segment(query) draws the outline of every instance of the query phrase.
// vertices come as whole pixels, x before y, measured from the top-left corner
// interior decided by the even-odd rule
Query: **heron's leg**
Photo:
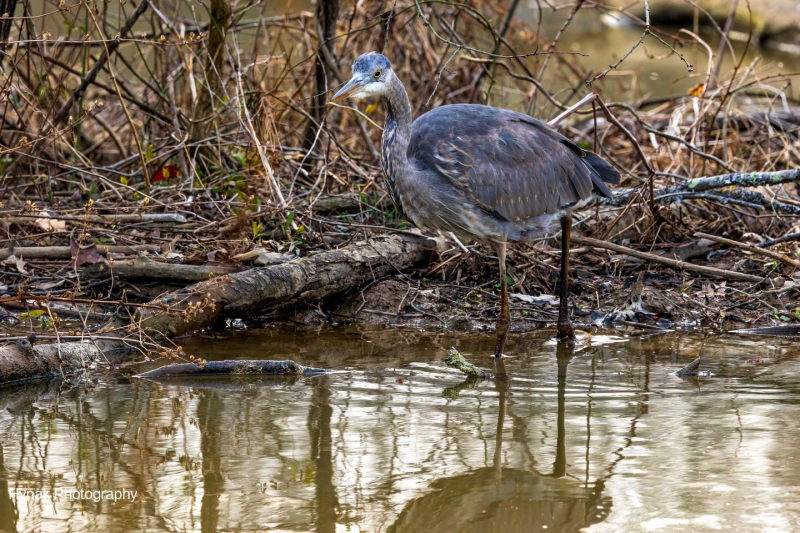
[[[508,300],[506,266],[506,252],[507,242],[496,245],[495,249],[498,256],[501,291],[501,311],[496,324],[497,342],[495,352],[495,357],[502,357],[507,335],[510,325],[510,314]]]
[[[569,317],[568,302],[569,304],[569,295],[568,291],[569,277],[568,269],[569,263],[569,253],[572,218],[570,214],[564,214],[561,218],[561,226],[562,230],[561,243],[561,282],[560,299],[557,330],[557,340],[561,341],[574,340],[574,332],[572,324]]]

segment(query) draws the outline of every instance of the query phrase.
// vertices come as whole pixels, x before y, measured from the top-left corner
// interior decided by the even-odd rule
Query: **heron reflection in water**
[[[528,469],[502,467],[504,421],[507,415],[508,380],[495,380],[494,384],[499,400],[494,452],[491,466],[474,470],[466,474],[436,480],[427,487],[428,494],[409,502],[389,529],[388,533],[404,533],[420,531],[431,533],[501,532],[508,533],[538,531],[545,525],[549,531],[566,532],[576,531],[605,520],[612,509],[612,498],[604,494],[605,478],[598,479],[592,485],[581,483],[567,474],[566,431],[566,389],[567,367],[574,354],[571,346],[560,344],[557,349],[558,380],[557,393],[558,402],[556,451],[551,474],[541,473],[532,466]],[[461,390],[477,386],[481,381],[473,378],[464,382],[462,387],[453,387],[444,394],[454,399]]]
[[[430,111],[412,121],[411,105],[403,84],[393,71],[389,59],[372,51],[357,58],[352,65],[353,77],[333,98],[333,102],[348,98],[381,97],[386,106],[387,120],[382,139],[381,162],[387,188],[397,210],[419,227],[490,244],[498,255],[501,293],[501,308],[497,323],[496,358],[502,357],[510,322],[505,258],[508,243],[528,242],[543,236],[560,223],[561,229],[561,285],[557,337],[561,341],[575,339],[568,311],[568,267],[570,234],[572,222],[570,210],[586,205],[595,194],[612,197],[606,183],[619,183],[619,172],[596,154],[586,151],[542,122],[522,113],[483,105],[469,104],[446,105]]]

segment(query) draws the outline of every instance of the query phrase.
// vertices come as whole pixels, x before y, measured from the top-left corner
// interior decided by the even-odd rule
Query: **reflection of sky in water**
[[[16,502],[17,531],[44,530],[246,531],[272,529],[282,531],[423,531],[485,531],[573,530],[588,524],[590,531],[676,531],[726,528],[738,531],[795,531],[800,503],[800,457],[797,453],[798,366],[796,342],[675,335],[636,339],[599,338],[575,354],[560,387],[555,348],[542,341],[516,339],[507,367],[513,377],[507,389],[495,382],[464,382],[440,363],[454,342],[473,360],[491,352],[491,338],[441,337],[405,332],[287,335],[274,330],[238,334],[229,341],[191,340],[184,344],[188,352],[200,357],[295,358],[316,366],[355,369],[351,373],[292,381],[271,378],[249,383],[214,379],[194,385],[101,382],[94,392],[64,391],[55,405],[56,391],[37,384],[0,398],[0,440],[8,489],[69,487],[140,490],[138,503]],[[715,377],[686,382],[669,374],[701,353]],[[765,365],[744,365],[749,358],[764,359]],[[0,480],[0,509],[5,504]]]

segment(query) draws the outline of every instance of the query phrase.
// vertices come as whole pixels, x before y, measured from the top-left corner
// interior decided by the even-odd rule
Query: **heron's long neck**
[[[400,197],[396,185],[396,178],[407,172],[408,161],[406,152],[410,138],[410,132],[412,120],[412,112],[408,96],[402,83],[397,77],[393,76],[384,97],[387,121],[382,138],[381,160],[387,187],[397,209],[402,212]]]

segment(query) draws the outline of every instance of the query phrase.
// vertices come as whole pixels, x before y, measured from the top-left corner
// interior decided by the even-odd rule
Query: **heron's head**
[[[352,66],[353,77],[333,97],[332,102],[336,102],[348,97],[358,99],[370,96],[383,96],[388,89],[389,81],[393,75],[390,62],[385,56],[376,52],[370,52],[357,57]]]

